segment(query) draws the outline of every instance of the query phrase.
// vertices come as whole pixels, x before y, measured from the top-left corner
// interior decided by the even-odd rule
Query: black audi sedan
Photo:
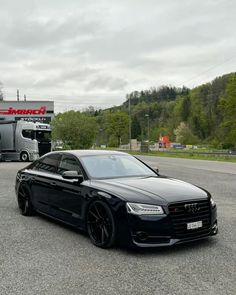
[[[15,189],[19,207],[22,214],[26,216],[32,215],[37,212],[78,228],[87,232],[93,244],[103,248],[111,247],[116,243],[128,245],[135,245],[141,247],[158,247],[193,241],[217,234],[217,214],[216,205],[209,192],[191,184],[175,179],[162,176],[156,171],[138,159],[126,153],[114,151],[77,150],[71,151],[50,152],[17,173]]]

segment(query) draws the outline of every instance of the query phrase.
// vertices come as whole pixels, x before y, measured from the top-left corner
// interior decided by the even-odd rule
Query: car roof
[[[56,151],[49,153],[51,154],[55,154],[57,153],[62,154],[66,154],[68,153],[73,155],[79,158],[83,156],[88,156],[105,155],[128,155],[127,153],[113,150],[64,150],[62,151]]]

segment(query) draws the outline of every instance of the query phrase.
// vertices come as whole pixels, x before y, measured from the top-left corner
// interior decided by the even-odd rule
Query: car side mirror
[[[159,176],[159,170],[156,166],[154,169],[154,170]]]
[[[65,171],[64,173],[63,171],[62,177],[65,179],[72,180],[76,180],[80,183],[82,183],[84,179],[83,176],[76,171]]]

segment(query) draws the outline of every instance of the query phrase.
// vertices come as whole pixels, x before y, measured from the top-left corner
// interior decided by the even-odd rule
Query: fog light
[[[143,241],[147,240],[148,236],[146,232],[140,232],[142,231],[136,233],[139,240]]]

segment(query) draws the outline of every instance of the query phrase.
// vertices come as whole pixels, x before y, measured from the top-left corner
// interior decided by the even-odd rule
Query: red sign
[[[43,106],[38,109],[18,109],[10,107],[7,109],[0,109],[0,114],[5,115],[42,115],[46,114],[46,108],[47,107]]]
[[[165,135],[167,136],[164,136],[160,135],[159,140],[159,147],[168,148],[170,147],[170,141],[169,136]]]

